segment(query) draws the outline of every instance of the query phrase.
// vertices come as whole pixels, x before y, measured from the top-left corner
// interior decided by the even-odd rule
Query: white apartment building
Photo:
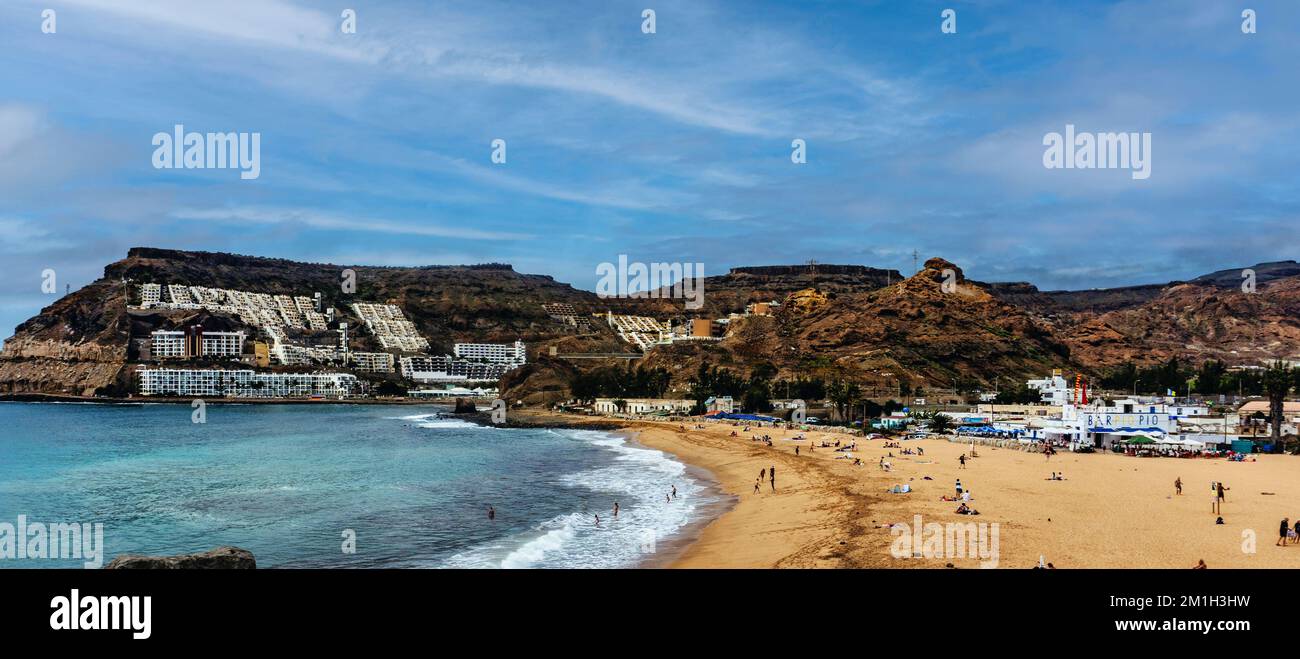
[[[231,357],[238,358],[243,352],[243,345],[247,336],[242,332],[210,332],[204,331],[201,336],[201,349],[203,357]]]
[[[394,358],[392,354],[380,352],[353,352],[349,355],[354,366],[358,371],[374,373],[392,373],[394,369]]]
[[[234,358],[241,356],[246,335],[242,332],[203,332],[201,336],[201,357]],[[187,357],[185,332],[178,330],[156,330],[150,334],[150,353],[154,359],[178,359]]]
[[[181,358],[185,357],[185,337],[183,331],[158,330],[151,333],[150,353],[153,358],[158,359]]]
[[[142,307],[149,308],[161,301],[161,285],[156,283],[147,283],[140,286],[141,303]]]
[[[400,368],[402,376],[419,383],[448,383],[497,381],[507,372],[516,367],[515,365],[486,363],[458,359],[448,356],[416,356],[400,358]]]
[[[526,348],[523,342],[518,340],[511,344],[455,343],[453,351],[455,356],[462,359],[481,360],[493,363],[516,364],[526,364]]]
[[[403,352],[421,352],[429,349],[429,341],[420,335],[413,322],[406,319],[401,309],[394,304],[352,303],[352,307],[355,314],[363,321],[367,328],[376,338],[384,350],[399,350]]]
[[[176,284],[170,284],[167,288],[169,301],[174,304],[188,305],[195,304],[188,286]]]
[[[360,394],[360,383],[354,375],[342,373],[258,373],[248,370],[204,369],[143,369],[138,372],[139,390],[142,396],[166,395],[188,397],[290,398],[320,397],[325,398],[345,398]]]

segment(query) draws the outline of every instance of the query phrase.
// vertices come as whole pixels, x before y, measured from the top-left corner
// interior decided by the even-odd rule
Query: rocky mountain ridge
[[[882,382],[901,379],[945,387],[959,380],[975,383],[1040,375],[1055,367],[1093,374],[1127,361],[1148,364],[1175,356],[1188,359],[1216,358],[1241,365],[1300,353],[1300,264],[1290,261],[1253,265],[1256,291],[1242,291],[1242,270],[1223,270],[1183,282],[1083,291],[1041,291],[1029,283],[983,283],[966,279],[959,266],[936,257],[914,276],[864,266],[816,264],[743,267],[705,280],[704,309],[687,312],[680,299],[605,299],[542,275],[521,274],[505,264],[403,268],[301,263],[282,259],[135,247],[125,259],[108,265],[102,279],[57,300],[17,328],[0,353],[0,394],[122,395],[129,390],[130,338],[191,321],[195,312],[141,313],[126,310],[140,283],[175,283],[291,295],[321,294],[325,302],[343,311],[352,300],[398,304],[440,354],[457,341],[529,343],[531,353],[618,353],[630,350],[598,316],[582,329],[552,320],[543,303],[570,304],[581,317],[610,311],[682,320],[694,317],[725,318],[756,302],[785,302],[773,315],[735,318],[724,340],[655,347],[642,362],[670,367],[677,387],[704,361],[745,372],[759,363],[771,364],[783,377],[818,372]],[[566,376],[602,362],[560,365],[559,360],[548,360],[555,368],[535,368],[512,375],[509,385],[560,394]],[[356,274],[356,292],[344,293],[340,284],[346,269]],[[363,332],[357,332],[356,349],[371,349]],[[205,317],[203,323],[238,323],[230,319]]]

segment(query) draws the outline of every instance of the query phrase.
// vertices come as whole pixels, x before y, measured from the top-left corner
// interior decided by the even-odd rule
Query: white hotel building
[[[381,352],[350,352],[349,357],[357,371],[375,373],[393,373],[395,361],[392,354]]]
[[[511,364],[519,365],[526,363],[526,348],[524,342],[516,340],[513,345],[507,344],[455,343],[453,351],[455,356],[462,359],[481,360],[492,363]]]
[[[186,355],[186,335],[184,331],[176,330],[156,330],[151,333],[150,354],[155,359],[180,359],[188,356],[199,357],[235,358],[241,357],[246,336],[243,332],[202,332],[200,346],[201,355]]]
[[[244,332],[210,332],[204,331],[201,336],[202,357],[239,357],[243,351],[243,345],[246,338]]]
[[[185,357],[185,335],[183,331],[158,330],[151,333],[150,352],[153,359],[177,359]]]
[[[360,383],[354,375],[343,373],[257,373],[251,370],[206,369],[143,369],[138,372],[140,395],[145,396],[156,396],[264,398],[347,398],[361,394]]]

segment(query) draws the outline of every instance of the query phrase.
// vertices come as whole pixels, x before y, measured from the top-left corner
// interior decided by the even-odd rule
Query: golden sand
[[[913,521],[920,514],[924,522],[998,524],[1000,568],[1022,568],[1034,566],[1041,556],[1058,567],[1190,568],[1203,558],[1209,567],[1300,567],[1300,546],[1275,547],[1280,519],[1300,517],[1300,457],[1259,454],[1254,462],[1234,463],[1221,459],[1136,458],[1119,455],[1059,453],[1052,457],[1012,449],[975,446],[978,456],[959,469],[958,456],[971,450],[968,444],[937,439],[902,441],[906,448],[924,448],[925,456],[904,456],[881,441],[857,438],[862,467],[829,448],[808,449],[810,441],[789,441],[797,433],[775,428],[753,428],[751,433],[772,435],[775,446],[753,441],[730,424],[705,423],[706,430],[681,431],[678,423],[628,422],[639,441],[713,473],[723,490],[738,498],[735,507],[705,527],[696,541],[673,563],[674,567],[940,567],[978,567],[979,558],[893,558],[888,524]],[[956,515],[957,502],[940,501],[941,495],[953,496],[957,477],[972,493],[977,516]],[[1225,524],[1216,526],[1210,482],[1222,480],[1229,489],[1221,511]],[[760,493],[752,489],[761,469],[777,466],[776,492],[764,480]],[[849,435],[810,432],[812,442],[854,441]],[[886,473],[878,467],[879,458],[892,454],[893,471]],[[887,494],[893,484],[911,484],[911,494]],[[1174,480],[1181,476],[1184,495],[1174,495]],[[1052,471],[1063,472],[1066,481],[1046,480]]]

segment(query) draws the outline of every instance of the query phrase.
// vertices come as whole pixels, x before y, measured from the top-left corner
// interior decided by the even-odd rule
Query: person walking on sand
[[[1174,484],[1176,491],[1176,495],[1182,495],[1182,484],[1181,477],[1177,477]]]
[[[759,493],[760,491],[760,485],[761,479],[757,479],[754,486],[754,493]]]
[[[767,473],[767,469],[763,467],[760,471],[759,481],[767,479],[766,478]]]
[[[775,467],[774,465],[769,468],[769,472],[770,486],[772,491],[775,492]]]
[[[960,479],[957,479],[955,484],[956,494],[959,498],[963,492],[963,488]]]
[[[1287,546],[1288,533],[1290,530],[1289,518],[1282,518],[1279,532],[1280,536],[1278,540],[1275,544],[1275,546]]]
[[[795,455],[798,456],[799,456],[799,447],[797,446],[795,446]]]
[[[959,456],[960,469],[965,469],[966,457],[964,453]]]
[[[1217,482],[1217,498],[1220,503],[1226,501],[1225,490],[1229,489],[1231,488],[1225,488],[1222,482]]]

